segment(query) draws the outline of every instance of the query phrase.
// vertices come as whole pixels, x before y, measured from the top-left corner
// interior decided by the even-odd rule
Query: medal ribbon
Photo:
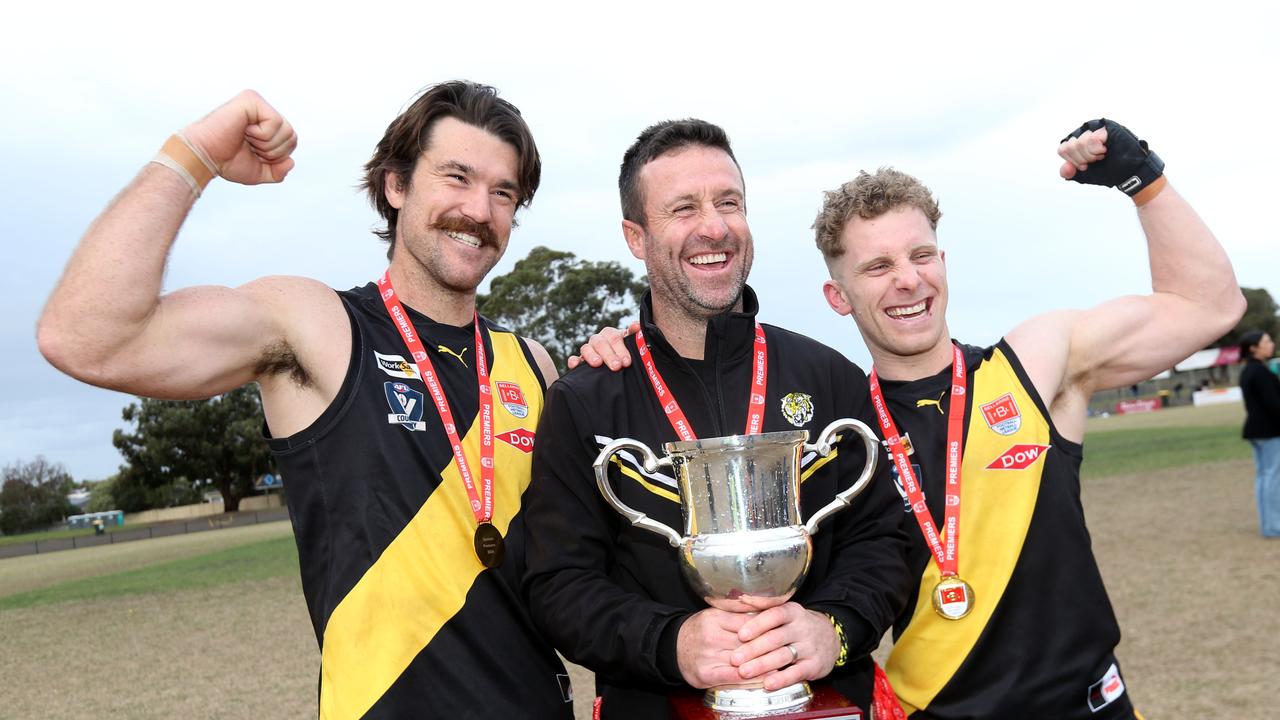
[[[913,471],[905,449],[905,444],[890,414],[874,366],[869,379],[873,404],[914,515],[933,554],[943,578],[958,576],[958,561],[963,424],[967,379],[964,357],[959,347],[953,345],[952,383],[948,409],[947,452],[947,466],[944,521],[946,541],[944,547],[926,503],[922,486]]]
[[[906,714],[893,689],[884,670],[878,663],[873,663],[874,669],[873,703],[874,717],[878,720],[884,719],[889,720],[906,720]]]
[[[638,352],[651,385],[660,403],[668,420],[679,438],[684,441],[696,440],[697,436],[679,404],[658,371],[641,330],[635,334]],[[749,435],[760,433],[763,421],[767,375],[767,345],[763,328],[758,321],[755,325],[755,338],[753,348],[752,380],[745,434]]]
[[[471,507],[478,523],[488,523],[493,515],[494,454],[493,435],[493,407],[487,360],[478,314],[474,315],[475,348],[481,429],[481,489],[477,490],[470,464],[463,450],[451,410],[433,365],[420,337],[399,301],[387,270],[377,282],[386,308],[419,369],[420,374],[429,390],[451,445],[458,469],[471,502]]]

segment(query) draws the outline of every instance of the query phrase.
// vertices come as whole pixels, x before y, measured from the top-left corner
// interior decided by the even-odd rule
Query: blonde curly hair
[[[861,170],[857,177],[834,190],[824,192],[823,206],[812,227],[816,232],[816,243],[824,258],[829,261],[844,254],[845,250],[840,239],[844,227],[854,217],[873,219],[904,206],[917,208],[922,211],[935,231],[942,213],[931,191],[914,177],[890,167],[881,167],[874,175]]]

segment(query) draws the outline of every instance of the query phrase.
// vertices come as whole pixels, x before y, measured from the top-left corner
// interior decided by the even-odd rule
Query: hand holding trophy
[[[809,567],[813,535],[825,519],[845,508],[867,486],[875,470],[880,444],[872,431],[859,420],[843,419],[831,422],[811,445],[806,430],[728,436],[666,443],[661,459],[647,445],[629,438],[618,438],[603,448],[594,463],[598,487],[607,502],[634,525],[663,536],[678,551],[684,578],[711,608],[740,613],[758,612],[787,602],[803,582]],[[684,534],[626,505],[616,494],[608,479],[608,463],[615,454],[628,451],[639,452],[646,470],[652,472],[663,466],[672,467],[680,489]],[[828,456],[841,431],[854,431],[862,438],[868,460],[856,481],[803,523],[800,508],[800,461],[806,451]],[[805,709],[813,696],[807,683],[797,683],[775,691],[766,691],[759,682],[712,687],[705,693],[704,704],[713,711],[741,717]]]

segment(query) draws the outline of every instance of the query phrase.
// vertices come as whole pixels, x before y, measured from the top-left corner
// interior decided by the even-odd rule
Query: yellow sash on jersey
[[[443,471],[441,481],[418,512],[332,612],[324,630],[320,708],[320,717],[329,720],[361,717],[374,705],[447,621],[460,610],[475,579],[483,569],[474,552],[473,541],[476,524],[468,496],[454,461]],[[528,415],[521,420],[502,408],[498,391],[494,388],[494,454],[495,472],[493,525],[505,535],[531,477],[531,455],[498,438],[521,427],[533,432],[544,401],[537,377],[524,359],[520,339],[511,333],[489,331],[493,351],[490,387],[499,381],[518,383],[528,406]],[[479,472],[480,422],[473,422],[463,441],[466,457]]]
[[[1046,459],[1042,456],[1023,470],[987,469],[988,465],[1015,445],[1050,445],[1050,428],[1000,349],[994,349],[992,359],[983,362],[974,374],[971,392],[973,400],[963,458],[959,559],[959,575],[971,585],[975,594],[972,613],[959,620],[946,620],[932,608],[932,591],[941,576],[935,560],[930,560],[923,574],[912,620],[894,647],[885,668],[894,689],[908,714],[927,707],[952,677],[973,648],[1002,597],[1020,555],[1033,512]],[[1010,392],[1021,415],[1021,426],[1012,435],[1001,435],[989,426],[980,407]]]

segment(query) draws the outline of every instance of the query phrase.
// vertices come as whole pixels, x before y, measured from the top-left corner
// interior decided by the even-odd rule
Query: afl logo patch
[[[424,408],[424,397],[422,393],[401,382],[385,382],[384,387],[387,401],[391,412],[387,419],[389,424],[398,424],[410,431],[425,431],[425,424],[422,420]]]
[[[1001,435],[1007,436],[1015,434],[1021,428],[1021,415],[1019,409],[1010,392],[1006,393],[995,400],[980,406],[985,422],[992,430]]]
[[[813,419],[814,406],[810,395],[796,392],[792,392],[784,396],[781,400],[781,411],[787,421],[797,427],[802,427]]]
[[[506,410],[515,417],[522,419],[528,417],[529,409],[519,385],[513,382],[499,381],[496,383],[499,399]]]

